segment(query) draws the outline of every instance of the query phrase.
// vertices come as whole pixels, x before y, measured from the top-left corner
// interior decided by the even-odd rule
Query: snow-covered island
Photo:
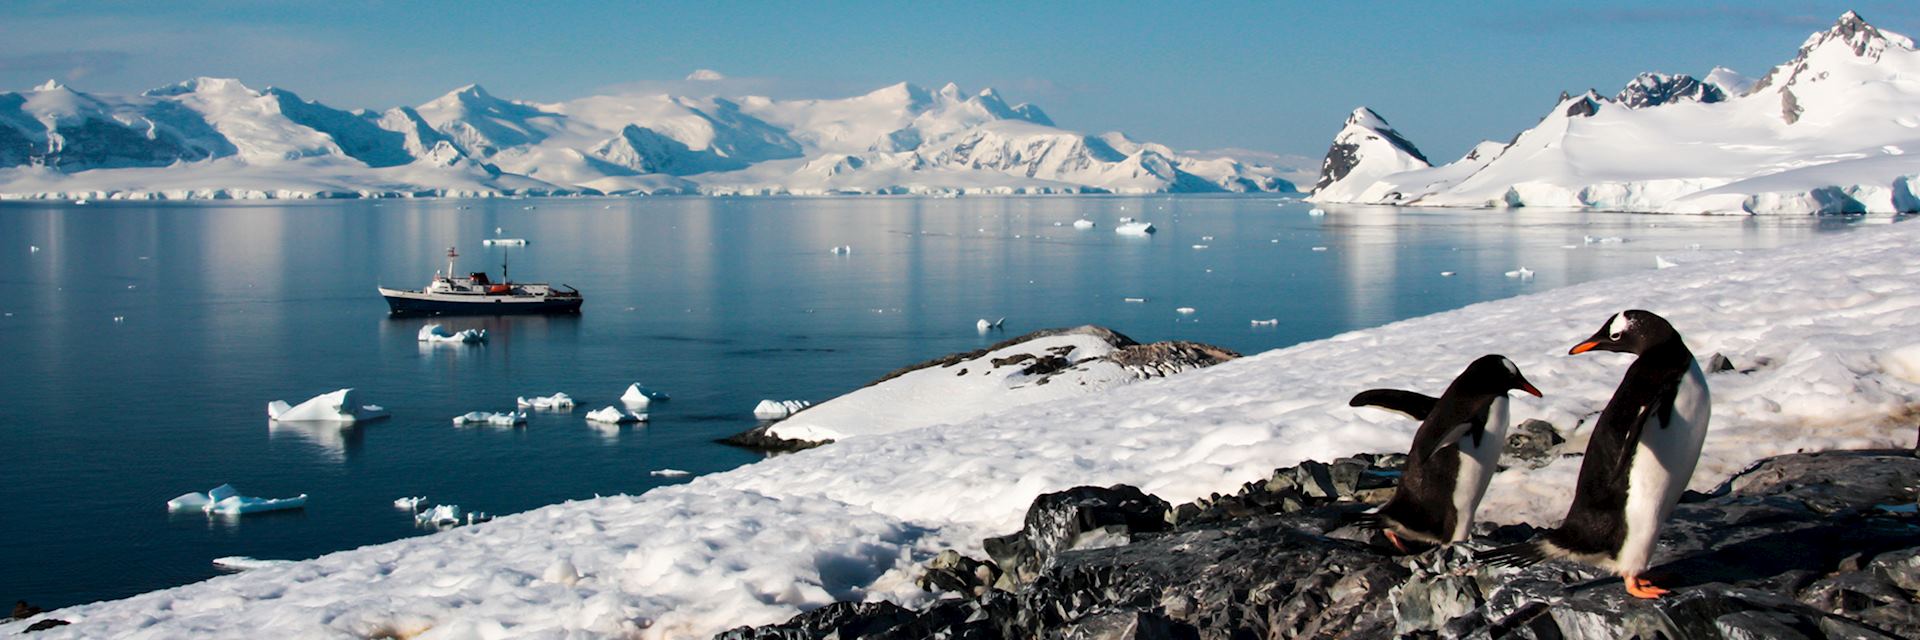
[[[1114,132],[1094,135],[1061,128],[1036,104],[1009,104],[992,88],[969,94],[950,84],[933,91],[905,82],[846,99],[778,100],[757,96],[604,95],[548,104],[506,99],[469,84],[423,105],[379,111],[340,110],[275,87],[255,90],[232,79],[198,78],[132,95],[89,94],[51,81],[30,91],[0,93],[0,198],[104,199],[295,198],[543,195],[710,194],[719,195],[1152,193],[1171,192],[1290,192],[1300,172],[1265,154],[1175,150]]]
[[[1351,394],[1372,387],[1440,389],[1473,357],[1494,352],[1508,355],[1547,396],[1515,398],[1513,419],[1543,421],[1580,447],[1583,423],[1609,400],[1629,357],[1613,355],[1566,356],[1568,347],[1622,308],[1652,308],[1676,323],[1696,355],[1721,354],[1735,370],[1711,374],[1715,416],[1693,489],[1707,491],[1765,455],[1848,448],[1912,448],[1920,379],[1920,262],[1912,259],[1920,225],[1894,223],[1775,250],[1693,263],[1467,307],[1249,356],[1190,372],[988,413],[950,423],[890,432],[840,433],[835,443],[646,492],[562,503],[448,532],[350,550],[113,601],[70,607],[0,626],[3,635],[51,617],[70,622],[38,637],[380,637],[591,636],[698,639],[740,625],[772,624],[836,601],[882,600],[921,607],[937,597],[915,584],[928,562],[947,549],[981,559],[983,539],[1018,531],[1034,497],[1083,485],[1129,484],[1173,503],[1190,501],[1271,477],[1277,467],[1368,452],[1404,452],[1417,425],[1396,415],[1347,407]],[[1498,473],[1479,514],[1492,524],[1553,524],[1562,513],[1581,460],[1556,456]]]
[[[1539,123],[1504,142],[1485,141],[1454,162],[1437,166],[1379,114],[1364,107],[1355,110],[1332,143],[1310,200],[1315,202],[1464,207],[1554,207],[1639,212],[1741,214],[1920,213],[1920,84],[1920,53],[1908,37],[1874,27],[1850,11],[1828,30],[1812,34],[1793,57],[1754,81],[1723,67],[1702,76],[1645,72],[1611,97],[1594,91],[1562,96]]]

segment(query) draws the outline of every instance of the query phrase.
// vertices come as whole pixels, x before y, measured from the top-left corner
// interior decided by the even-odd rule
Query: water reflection
[[[337,463],[343,462],[360,451],[364,443],[365,434],[359,425],[330,422],[304,421],[284,421],[268,420],[268,429],[270,440],[291,443],[314,452],[318,458]]]

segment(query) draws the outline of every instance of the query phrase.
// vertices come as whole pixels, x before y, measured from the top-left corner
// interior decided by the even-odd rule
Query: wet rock
[[[930,591],[948,591],[971,597],[983,596],[999,581],[1001,572],[996,565],[965,556],[955,551],[947,550],[939,554],[926,565],[926,570],[916,581],[921,588]]]
[[[1512,465],[1539,468],[1550,463],[1556,459],[1565,440],[1550,423],[1536,419],[1529,419],[1515,426],[1509,431],[1502,459]]]

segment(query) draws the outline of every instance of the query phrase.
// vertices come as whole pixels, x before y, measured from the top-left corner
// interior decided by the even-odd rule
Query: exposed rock
[[[927,564],[925,572],[917,579],[917,584],[923,589],[930,591],[945,591],[958,593],[972,597],[984,596],[1000,579],[1000,568],[996,565],[965,556],[955,551],[947,550],[938,555]]]
[[[24,619],[45,612],[41,608],[30,604],[24,600],[17,600],[12,610],[11,619]]]
[[[1126,545],[1142,534],[1167,530],[1169,504],[1126,484],[1108,488],[1085,486],[1039,496],[1029,508],[1021,532],[989,540],[986,549],[999,566],[1007,568],[1015,585],[1051,566],[1057,555],[1065,551]]]
[[[1364,542],[1347,523],[1365,507],[1346,495],[1317,499],[1302,489],[1324,474],[1338,495],[1350,477],[1358,487],[1395,456],[1362,456],[1277,470],[1269,480],[1249,483],[1233,496],[1216,496],[1172,509],[1131,487],[1081,488],[1036,499],[1023,532],[987,542],[998,563],[1006,549],[1025,545],[1027,580],[1008,581],[976,598],[940,600],[918,613],[881,604],[836,604],[776,626],[732,631],[723,638],[1357,638],[1390,637],[1507,638],[1920,638],[1920,521],[1910,512],[1882,507],[1912,503],[1920,480],[1920,459],[1905,451],[1794,454],[1761,461],[1712,494],[1701,494],[1676,508],[1647,577],[1675,592],[1657,601],[1626,596],[1617,578],[1581,565],[1555,561],[1519,570],[1476,566],[1472,551],[1526,539],[1538,532],[1527,526],[1483,527],[1489,537],[1413,556],[1395,555],[1383,544]],[[974,560],[945,555],[933,563],[972,590],[992,571]],[[1247,507],[1269,495],[1285,495],[1307,506],[1290,510]],[[1125,521],[1126,538],[1103,535],[1084,547],[1082,534]],[[1149,517],[1161,515],[1177,524],[1152,528]]]
[[[52,618],[48,618],[34,623],[26,628],[22,633],[31,633],[51,629],[72,624],[65,620]]]
[[[1614,101],[1630,109],[1637,109],[1684,102],[1715,103],[1723,101],[1728,97],[1722,89],[1685,74],[1642,73],[1629,83],[1614,97]]]
[[[1561,447],[1565,440],[1550,423],[1536,419],[1529,419],[1510,429],[1503,453],[1503,460],[1533,468],[1543,467],[1557,458]]]
[[[1709,357],[1705,373],[1718,373],[1730,371],[1734,371],[1736,368],[1728,357],[1720,353],[1716,352]]]
[[[716,442],[766,452],[790,452],[804,450],[833,443],[833,440],[813,441],[795,440],[776,437],[768,432],[778,422],[765,422],[749,430],[716,440]]]

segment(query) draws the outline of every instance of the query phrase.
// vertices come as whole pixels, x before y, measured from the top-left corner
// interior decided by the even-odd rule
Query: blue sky
[[[1719,64],[1756,76],[1791,57],[1801,41],[1851,7],[1882,28],[1920,36],[1920,3],[1891,1],[1702,3],[1410,2],[1035,3],[773,2],[632,3],[596,2],[52,2],[13,0],[0,8],[0,88],[17,91],[54,77],[84,91],[133,92],[198,75],[238,77],[256,88],[273,84],[345,109],[421,103],[462,84],[479,82],[501,97],[553,101],[619,89],[683,87],[680,78],[701,67],[729,75],[726,90],[796,98],[851,95],[903,80],[933,87],[952,81],[970,90],[993,85],[1011,100],[1036,102],[1065,127],[1088,131],[1118,130],[1180,148],[1238,147],[1319,156],[1352,107],[1371,105],[1437,160],[1452,159],[1481,138],[1505,139],[1540,118],[1561,90],[1616,90],[1640,70],[1702,74]]]

